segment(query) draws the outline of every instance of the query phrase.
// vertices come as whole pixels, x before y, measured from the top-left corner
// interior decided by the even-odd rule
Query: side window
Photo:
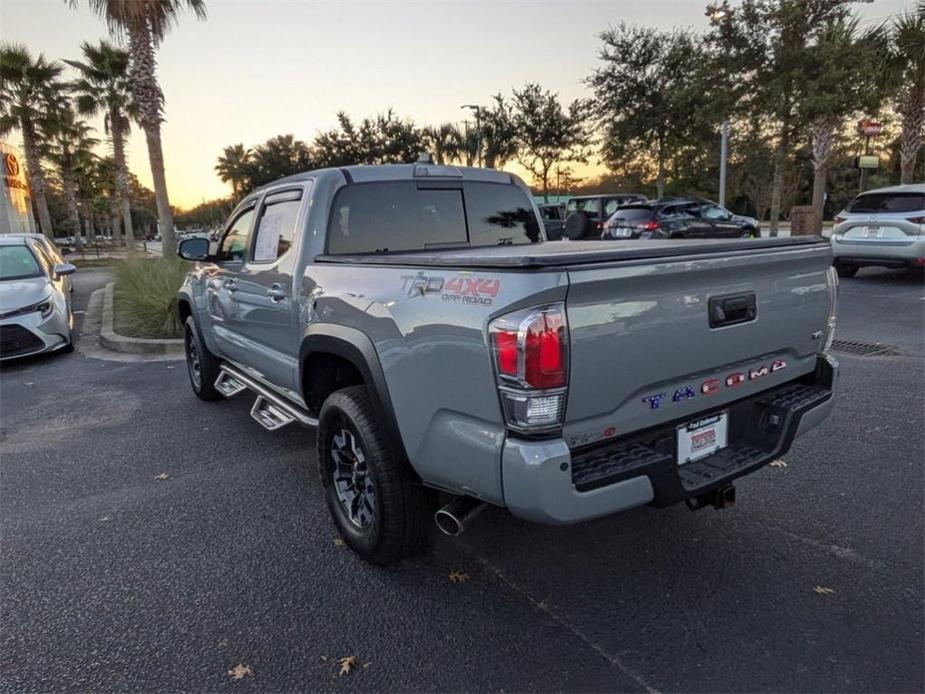
[[[251,258],[252,263],[273,263],[291,248],[302,197],[302,190],[290,190],[267,195],[263,203],[261,214],[257,224]]]
[[[620,204],[619,200],[615,199],[607,199],[604,209],[606,217],[609,217],[616,211]]]
[[[682,214],[686,216],[698,218],[700,217],[700,206],[696,202],[691,204],[683,205],[678,207],[678,211]]]
[[[717,220],[726,219],[727,215],[724,209],[715,205],[704,205],[702,209],[703,218]]]
[[[239,213],[223,235],[217,256],[219,262],[239,262],[243,260],[247,245],[247,239],[255,214],[254,207]]]

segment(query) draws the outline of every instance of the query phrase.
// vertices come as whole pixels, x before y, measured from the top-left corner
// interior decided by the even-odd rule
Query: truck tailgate
[[[832,256],[828,245],[818,245],[769,249],[759,253],[728,253],[719,255],[571,267],[566,305],[571,344],[569,385],[564,437],[572,448],[680,419],[689,418],[814,371],[831,302],[826,279]]]

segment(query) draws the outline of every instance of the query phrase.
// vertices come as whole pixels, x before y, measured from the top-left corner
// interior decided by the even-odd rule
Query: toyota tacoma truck
[[[217,241],[197,237],[180,242],[179,255],[196,263],[178,292],[190,382],[197,397],[211,401],[249,391],[255,399],[251,416],[268,431],[293,423],[316,427],[317,462],[324,495],[338,532],[361,557],[375,563],[391,563],[420,549],[428,540],[431,517],[447,534],[456,534],[488,503],[526,520],[552,524],[576,523],[644,505],[731,506],[734,481],[785,454],[795,438],[821,422],[831,411],[838,363],[828,354],[835,327],[837,283],[829,243],[814,237],[653,242],[547,241],[531,192],[517,177],[499,171],[431,165],[431,163],[333,168],[292,175],[251,193],[237,206]]]

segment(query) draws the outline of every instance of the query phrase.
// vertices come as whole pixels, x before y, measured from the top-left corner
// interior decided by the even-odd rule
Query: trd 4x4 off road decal
[[[463,275],[446,278],[439,276],[419,273],[415,275],[408,275],[402,276],[402,289],[410,297],[417,295],[423,296],[432,295],[438,295],[445,301],[490,305],[501,289],[501,281],[493,278],[474,278]]]

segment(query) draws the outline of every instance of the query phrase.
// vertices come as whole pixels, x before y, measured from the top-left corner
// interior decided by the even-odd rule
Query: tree
[[[223,154],[218,158],[215,170],[222,181],[231,184],[234,202],[239,199],[248,180],[252,158],[252,151],[239,143],[223,148]]]
[[[494,102],[491,108],[484,108],[480,110],[481,141],[484,167],[492,169],[502,167],[509,161],[517,157],[518,151],[517,131],[511,107],[500,93],[493,97]]]
[[[586,81],[595,90],[594,114],[604,134],[601,156],[611,168],[655,169],[657,196],[664,196],[667,171],[672,161],[686,148],[700,149],[705,136],[712,137],[722,106],[709,93],[705,67],[707,62],[699,41],[687,31],[660,31],[654,28],[630,26],[623,23],[598,35],[603,44],[598,55],[603,64]],[[712,122],[703,123],[708,114],[712,116]],[[710,110],[703,109],[710,102]]]
[[[816,40],[818,29],[829,26],[834,22],[847,20],[850,15],[850,0],[744,0],[733,9],[728,0],[707,7],[712,27],[707,39],[714,52],[713,66],[733,101],[734,111],[741,115],[769,118],[776,131],[770,210],[770,234],[776,236],[780,218],[784,177],[793,144],[803,123],[797,111],[806,92],[802,79],[810,45]]]
[[[518,159],[533,175],[542,187],[544,198],[548,201],[550,173],[554,165],[568,161],[582,162],[587,160],[587,147],[590,137],[588,130],[589,116],[589,103],[580,99],[572,102],[566,112],[562,107],[557,95],[541,88],[538,84],[528,83],[520,90],[513,90],[513,121],[517,135]]]
[[[48,147],[47,156],[58,168],[66,204],[67,216],[65,227],[69,235],[75,235],[80,246],[81,227],[78,200],[78,175],[91,164],[93,157],[92,149],[98,144],[98,140],[89,136],[93,129],[85,122],[80,120],[69,103],[62,100],[52,114],[44,121],[41,133]]]
[[[137,116],[137,111],[131,98],[131,91],[128,73],[129,63],[129,53],[102,40],[95,46],[85,42],[81,46],[83,61],[64,60],[77,70],[79,77],[69,85],[77,98],[77,108],[81,114],[91,116],[103,113],[105,130],[112,144],[116,178],[116,203],[120,210],[126,243],[131,251],[134,247],[134,234],[129,196],[129,175],[125,151],[125,140],[130,131],[130,116]]]
[[[414,121],[397,117],[391,109],[370,119],[366,118],[356,125],[344,111],[337,114],[338,126],[326,132],[319,133],[314,140],[313,152],[318,166],[341,166],[359,164],[413,163],[427,146],[428,136],[425,131],[415,126]]]
[[[105,18],[111,31],[128,37],[130,58],[129,74],[134,102],[137,107],[137,119],[145,133],[157,202],[158,222],[163,242],[163,257],[173,257],[176,252],[176,240],[165,175],[160,126],[163,121],[164,97],[156,76],[156,51],[169,29],[176,21],[178,14],[183,7],[190,9],[202,20],[206,15],[204,0],[86,0],[92,10]],[[72,6],[76,6],[80,0],[65,0]]]
[[[244,166],[246,186],[254,188],[264,185],[281,177],[308,170],[313,168],[312,155],[307,145],[302,140],[296,140],[292,134],[273,137],[264,143],[253,148],[252,156]]]
[[[902,125],[900,139],[901,183],[913,183],[916,160],[925,136],[925,2],[920,2],[916,12],[907,12],[893,20],[891,28],[891,49],[888,54],[887,82],[899,85],[895,100],[895,109],[901,120]]]
[[[63,87],[58,80],[63,68],[57,62],[48,62],[41,53],[35,59],[24,46],[16,44],[5,44],[0,47],[0,134],[4,134],[15,128],[20,130],[23,140],[29,183],[38,214],[41,232],[53,241],[54,233],[46,195],[46,180],[41,164],[41,154],[38,133],[42,120],[47,117],[52,98]]]
[[[438,126],[423,129],[427,144],[434,156],[435,162],[439,165],[449,164],[458,159],[463,147],[463,137],[456,125],[452,123],[444,123]]]
[[[815,40],[808,46],[801,66],[799,78],[802,96],[797,106],[799,117],[808,124],[812,150],[813,178],[812,203],[815,213],[815,233],[821,232],[827,175],[837,143],[837,138],[848,115],[854,112],[871,113],[877,110],[884,95],[880,78],[879,57],[885,50],[877,29],[858,35],[858,19],[839,17],[816,30]]]

